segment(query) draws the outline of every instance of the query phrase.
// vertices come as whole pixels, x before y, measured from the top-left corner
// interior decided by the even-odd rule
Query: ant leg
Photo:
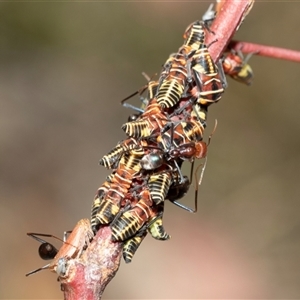
[[[138,94],[139,93],[138,91],[134,93],[122,100],[121,103],[124,107],[132,109],[140,113],[143,113],[144,111],[144,110],[133,105],[125,102],[127,100]]]
[[[209,136],[208,139],[207,145],[208,147],[211,141],[211,139],[216,130],[217,126],[217,122],[218,123],[216,118],[215,123],[215,125],[213,130]]]
[[[205,162],[204,164],[200,164],[197,168],[195,174],[195,178],[197,185],[195,187],[195,211],[193,212],[197,212],[198,196],[198,190],[200,185],[201,185],[204,173],[206,166],[207,161],[207,157],[205,158]],[[198,172],[199,167],[201,167],[202,165],[202,168],[199,181],[198,180],[197,172]]]
[[[189,181],[191,185],[192,183],[193,174],[194,168],[194,160],[191,164],[190,176]]]
[[[181,208],[191,213],[195,213],[197,210],[192,209],[176,201],[173,201],[172,203]]]
[[[142,72],[143,77],[144,76],[148,83],[141,88],[137,91],[127,97],[121,101],[121,103],[124,107],[132,109],[140,113],[142,113],[145,111],[141,108],[139,108],[131,104],[125,102],[136,95],[140,94],[140,99],[143,105],[143,106],[147,105],[148,101],[149,100],[143,97],[142,96],[142,95],[148,87],[151,80],[153,76],[151,77],[144,72]]]
[[[179,184],[182,184],[184,182],[184,178],[182,174],[182,172],[176,160],[177,159],[174,159],[174,163],[178,171],[180,178]]]
[[[49,268],[50,264],[48,264],[42,267],[32,271],[24,275],[26,276],[26,277],[38,272],[45,269]]]
[[[174,145],[174,124],[172,121],[170,124],[170,142],[172,148]],[[183,183],[184,179],[180,168],[176,160],[177,159],[174,159],[174,163],[178,171],[180,178],[180,180],[179,184]]]
[[[186,64],[187,74],[186,81],[187,83],[183,93],[181,97],[188,97],[190,93],[190,92],[193,88],[193,77],[191,71],[191,59],[195,53],[197,51],[195,50],[193,51],[191,51],[187,56],[187,60],[186,58],[187,63]],[[189,93],[186,92],[189,91]]]
[[[141,96],[147,88],[148,86],[148,84],[146,84],[140,89],[122,100],[121,103],[124,107],[132,109],[140,113],[143,113],[144,111],[144,110],[126,102],[128,100],[136,95],[140,94],[140,99],[143,104],[145,105],[147,102],[147,100],[143,99],[145,98]],[[147,80],[148,75],[144,74],[146,73],[141,73],[146,77]]]
[[[42,239],[37,237],[38,236],[47,237],[54,238],[62,242],[64,242],[63,240],[51,234],[34,233],[33,233],[27,233],[27,235],[33,238],[41,243],[48,243]]]
[[[214,35],[215,35],[215,32],[210,29],[209,24],[208,24],[210,20],[208,21],[202,20],[201,24],[202,22],[202,24],[208,32]]]
[[[202,17],[202,21],[205,23],[207,23],[211,22],[215,19],[216,13],[216,12],[213,8],[214,4],[212,3],[211,3],[207,10]]]
[[[174,199],[169,199],[171,202],[182,209],[183,209],[191,213],[195,213],[197,211],[197,207],[196,198],[195,201],[195,208],[193,209],[184,205],[176,200],[182,198],[187,192],[192,182],[193,173],[194,167],[194,162],[192,162],[190,174],[190,179],[188,179],[186,175],[184,178],[184,182],[183,183],[178,185],[177,188],[179,192],[177,192],[177,195],[175,195]]]
[[[207,49],[213,44],[219,40],[217,39],[214,40],[207,45]]]
[[[176,109],[173,113],[169,115],[169,118],[173,118],[171,117],[176,116],[182,113],[186,108],[187,107],[191,105],[195,105],[194,104],[197,100],[197,98],[193,96],[192,95],[191,99],[188,100],[183,106]]]
[[[171,202],[175,204],[175,205],[191,213],[196,213],[198,209],[198,188],[201,184],[203,177],[204,172],[206,167],[207,158],[205,158],[205,163],[198,166],[195,172],[195,179],[197,183],[197,184],[195,187],[194,207],[194,209],[188,207],[176,201],[176,200]],[[188,181],[189,185],[189,187],[192,183],[192,178],[194,165],[194,161],[192,164],[190,176],[190,180]],[[198,177],[197,175],[198,169],[202,166],[201,175],[200,173],[200,178],[198,181]]]
[[[143,72],[142,73],[142,74],[145,78],[147,81],[148,82],[150,82],[153,76],[151,78],[147,73]]]
[[[216,63],[219,73],[222,84],[223,89],[226,89],[228,86],[227,77],[226,79],[225,73],[223,67],[222,59],[219,59],[217,63]]]

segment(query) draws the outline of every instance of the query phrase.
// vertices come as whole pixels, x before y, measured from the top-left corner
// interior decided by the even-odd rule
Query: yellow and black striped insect
[[[180,99],[184,94],[188,86],[188,82],[191,82],[190,67],[190,58],[193,53],[182,53],[181,48],[178,53],[172,54],[166,62],[164,66],[164,69],[159,80],[160,82],[156,96],[158,104],[164,109],[170,108],[177,104]]]
[[[197,95],[198,103],[208,105],[219,100],[223,92],[226,85],[225,78],[213,61],[209,53],[208,48],[205,43],[205,29],[211,31],[204,21],[197,21],[188,26],[183,36],[184,38],[184,42],[183,47],[179,48],[178,52],[170,56],[166,63],[163,71],[160,77],[160,83],[156,97],[163,109],[169,108],[173,106],[179,101],[181,97],[185,97],[191,93],[195,84],[198,90],[197,92],[194,90],[193,96]]]
[[[168,119],[167,114],[162,111],[160,106],[157,102],[157,98],[151,98],[148,105],[141,116],[140,116],[138,120],[130,122],[125,123],[122,127],[126,134],[127,134],[131,137],[138,138],[147,138],[151,136],[159,133],[170,120]]]
[[[241,51],[233,51],[233,50],[230,52],[225,54],[223,60],[223,66],[224,72],[227,76],[228,75],[239,82],[249,85],[253,84],[252,83],[253,77],[253,72],[248,62],[252,54],[252,53],[247,55],[245,59]]]
[[[163,214],[162,210],[158,215],[154,217],[139,230],[136,235],[125,242],[123,248],[123,257],[126,263],[130,263],[135,253],[145,237],[146,237],[147,233],[150,233],[152,237],[158,240],[164,241],[170,239],[171,237],[165,230],[162,223],[162,212]]]
[[[131,262],[134,255],[137,250],[146,236],[147,234],[147,230],[141,230],[141,232],[136,234],[136,235],[125,242],[123,246],[123,256],[124,260],[126,263],[130,263]]]
[[[191,74],[193,81],[195,81],[197,89],[193,89],[193,84],[189,91],[198,99],[198,103],[206,105],[219,101],[226,85],[226,81],[221,64],[220,66],[220,71],[213,61],[208,50],[208,47],[205,43],[205,38],[206,34],[205,30],[211,32],[206,22],[201,20],[194,22],[188,26],[183,36],[185,38],[183,47],[179,50],[182,52],[187,51],[190,53],[190,64],[185,67],[191,68]]]
[[[140,147],[129,151],[129,152],[124,154],[121,158],[117,168],[114,173],[110,181],[108,190],[100,197],[102,198],[97,197],[94,201],[92,209],[91,224],[93,230],[95,233],[100,225],[108,224],[113,221],[120,209],[120,205],[132,183],[132,179],[138,174],[141,168],[140,163],[139,165],[140,160],[145,154],[144,150]],[[106,186],[106,182],[104,185]]]
[[[149,192],[151,188],[148,185],[148,188],[143,196],[143,200],[138,202],[134,201],[131,201],[130,209],[126,211],[115,220],[111,225],[113,233],[112,239],[115,240],[124,241],[123,252],[123,256],[126,263],[131,262],[134,255],[140,245],[149,232],[155,239],[162,240],[166,240],[170,239],[170,235],[165,230],[162,223],[163,206],[165,202],[162,202],[158,205],[150,206]],[[187,207],[177,201],[186,194],[192,182],[193,168],[193,163],[189,180],[186,175],[184,178],[184,182],[180,184],[177,182],[168,188],[168,194],[164,197],[179,207],[188,211],[188,212],[195,213],[197,209],[198,187],[196,185],[195,194],[195,207],[194,209]],[[199,183],[196,175],[196,180],[200,186],[205,166],[202,169],[200,180]],[[142,188],[141,184],[138,188]],[[139,189],[137,193],[141,193]]]
[[[198,103],[202,105],[209,105],[217,102],[220,100],[225,88],[227,84],[221,63],[220,65],[219,63],[220,69],[218,69],[217,65],[214,63],[206,45],[203,43],[199,49],[194,53],[192,62],[191,67],[196,84],[197,88],[194,92],[193,96],[196,96]]]
[[[121,158],[124,153],[126,153],[130,152],[130,151],[147,145],[146,143],[142,141],[138,142],[136,139],[132,138],[128,138],[128,139],[122,141],[115,146],[109,153],[105,155],[100,159],[99,164],[107,168],[108,169],[116,169]]]
[[[150,195],[152,201],[157,205],[163,202],[168,192],[173,180],[172,179],[172,172],[167,170],[168,171],[162,171],[155,174],[151,175],[148,182],[148,186]]]
[[[197,21],[190,24],[185,31],[183,36],[184,40],[184,46],[190,47],[190,49],[196,51],[200,48],[203,43],[204,45],[205,34],[204,27],[209,28],[204,24],[207,24],[203,21]]]
[[[164,240],[169,238],[169,236],[164,230],[162,224],[162,215],[164,202],[163,202],[169,190],[171,177],[170,172],[161,172],[155,176],[151,175],[146,187],[143,187],[139,194],[138,201],[130,201],[130,207],[127,209],[111,223],[112,233],[112,241],[125,241],[136,236],[140,236],[139,232],[143,231],[142,228],[147,228],[153,237],[157,239]],[[163,176],[168,173],[169,177]],[[158,197],[160,201],[157,201]]]
[[[158,102],[162,107],[164,109],[174,106],[180,99],[186,95],[193,86],[192,82],[193,80],[191,72],[191,62],[194,58],[194,55],[204,44],[205,33],[204,28],[204,22],[200,21],[197,21],[188,26],[183,36],[184,40],[183,46],[179,48],[178,53],[172,54],[166,62],[160,77],[160,83],[156,97]]]
[[[114,221],[111,225],[112,235],[112,241],[125,241],[132,237],[141,229],[143,225],[147,222],[153,217],[155,216],[155,209],[152,204],[153,204],[148,189],[144,189],[140,194],[141,199],[136,203],[134,207],[124,212],[117,218]]]

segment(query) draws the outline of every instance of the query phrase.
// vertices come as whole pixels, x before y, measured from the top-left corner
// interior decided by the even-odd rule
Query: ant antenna
[[[75,246],[71,244],[66,242],[67,238],[67,235],[73,231],[65,231],[64,234],[63,240],[55,236],[50,234],[34,233],[27,233],[27,235],[31,237],[41,243],[41,244],[38,249],[39,256],[44,260],[53,260],[59,251],[50,243],[38,237],[39,236],[45,237],[54,238],[60,241],[65,244],[67,244],[76,248]],[[24,275],[26,276],[26,277],[33,274],[45,269],[48,269],[51,263],[48,264],[40,268],[34,270]]]
[[[217,119],[215,119],[215,123],[213,131],[211,133],[208,138],[207,146],[209,146],[209,145],[211,141],[211,139],[216,130],[218,122],[217,123]]]
[[[50,264],[50,263],[42,267],[32,271],[24,275],[27,277],[42,270],[47,269],[49,268]]]
[[[200,164],[197,168],[195,172],[195,181],[199,183],[195,186],[195,207],[194,212],[197,212],[198,198],[198,190],[200,185],[201,185],[203,177],[207,162],[207,157],[205,157],[205,161],[204,164]],[[199,181],[197,175],[198,171],[201,166],[202,166],[202,170],[201,171]]]

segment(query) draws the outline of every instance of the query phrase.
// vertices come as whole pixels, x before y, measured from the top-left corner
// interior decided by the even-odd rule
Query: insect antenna
[[[44,237],[54,238],[60,241],[76,248],[75,246],[71,244],[66,242],[67,236],[67,234],[71,233],[73,231],[66,231],[65,230],[63,239],[61,239],[51,234],[35,233],[27,233],[27,235],[31,237],[37,241],[41,243],[41,244],[38,249],[39,256],[44,260],[53,260],[57,254],[58,253],[58,249],[50,243],[46,241],[39,237],[39,236]],[[26,277],[33,274],[45,269],[49,268],[50,264],[48,264],[40,268],[34,270],[24,275],[26,276]]]
[[[40,271],[46,269],[48,269],[50,265],[50,263],[40,268],[34,270],[24,275],[27,277]]]

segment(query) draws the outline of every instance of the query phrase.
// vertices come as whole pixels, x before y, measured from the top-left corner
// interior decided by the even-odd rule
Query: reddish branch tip
[[[67,277],[63,278],[60,278],[60,280],[64,294],[64,299],[71,300],[100,300],[106,286],[115,275],[119,267],[122,251],[122,243],[116,242],[117,243],[111,241],[111,230],[109,226],[107,226],[100,229],[86,250],[80,258],[71,260],[69,261]]]
[[[258,55],[263,56],[280,59],[288,60],[296,62],[300,62],[300,52],[283,48],[274,47],[270,46],[256,44],[252,43],[236,41],[231,41],[228,46],[229,49],[240,50],[244,53],[253,53]]]

